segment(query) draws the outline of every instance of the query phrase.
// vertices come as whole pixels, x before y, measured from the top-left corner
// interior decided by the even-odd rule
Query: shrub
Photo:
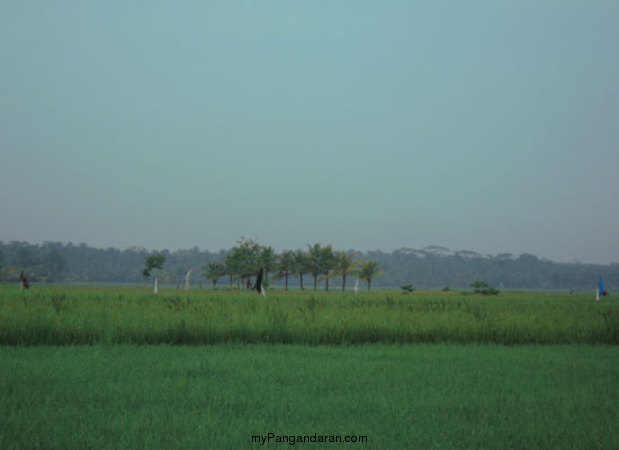
[[[487,281],[480,280],[476,280],[470,285],[475,289],[475,293],[486,295],[498,295],[499,291],[493,287],[489,285]]]
[[[412,284],[407,284],[409,285],[402,285],[401,288],[403,294],[405,294],[413,292],[415,290]]]

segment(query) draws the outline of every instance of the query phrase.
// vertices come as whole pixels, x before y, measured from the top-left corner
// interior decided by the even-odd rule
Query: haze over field
[[[619,61],[615,55],[619,34],[619,1],[550,0],[447,2],[294,1],[132,2],[28,2],[9,0],[0,3],[0,241],[73,241],[104,247],[188,248],[196,245],[213,250],[232,247],[243,234],[280,250],[316,242],[331,243],[335,248],[364,250],[437,245],[494,254],[527,252],[559,261],[619,262],[619,126]]]

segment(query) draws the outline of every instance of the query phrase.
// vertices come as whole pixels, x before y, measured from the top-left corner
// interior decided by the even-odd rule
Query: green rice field
[[[242,448],[483,449],[619,449],[619,338],[619,307],[611,299],[596,303],[591,295],[558,293],[503,293],[492,298],[457,292],[369,292],[360,293],[271,291],[266,299],[250,292],[196,291],[164,291],[156,295],[141,288],[35,288],[26,291],[0,286],[0,449],[237,449]]]
[[[0,347],[0,449],[187,449],[290,448],[290,436],[296,441],[293,448],[358,448],[363,449],[460,448],[525,449],[619,449],[618,413],[619,391],[619,348],[612,346],[515,346],[438,344],[343,346],[269,345],[216,345],[208,346],[133,346],[129,345]],[[327,442],[302,442],[315,436],[327,436]],[[274,436],[263,445],[251,436]],[[354,436],[368,440],[347,443]]]

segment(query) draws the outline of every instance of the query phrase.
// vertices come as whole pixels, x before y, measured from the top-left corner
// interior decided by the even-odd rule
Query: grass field
[[[455,292],[376,292],[353,294],[337,292],[270,292],[266,299],[252,293],[169,290],[156,295],[139,288],[40,288],[24,291],[3,285],[0,296],[0,449],[198,449],[207,448],[228,449],[268,447],[405,449],[412,448],[546,448],[619,449],[619,383],[619,306],[611,301],[595,302],[590,296],[552,293],[505,293],[493,298]]]
[[[51,288],[26,291],[4,287],[0,291],[0,345],[67,345],[108,343],[143,344],[283,343],[292,344],[437,343],[441,342],[514,344],[619,344],[619,304],[607,300],[596,304],[591,295],[528,293],[503,293],[498,296],[465,295],[459,292],[416,292],[408,296],[395,292],[367,292],[357,295],[338,292],[272,292],[266,299],[251,292],[166,291],[155,295],[143,289],[117,289]]]
[[[205,346],[128,346],[0,347],[2,366],[0,380],[0,449],[202,449],[206,448],[231,449],[263,447],[251,437],[274,435],[266,448],[290,448],[291,439],[301,440],[308,436],[368,438],[366,442],[329,444],[295,442],[294,447],[309,448],[426,449],[435,448],[558,449],[619,448],[618,414],[619,388],[619,348],[614,346],[519,346],[428,344],[410,345],[324,346],[281,345],[219,345]]]

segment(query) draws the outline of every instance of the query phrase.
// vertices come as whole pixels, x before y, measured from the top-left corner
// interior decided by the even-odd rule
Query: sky
[[[231,248],[243,235],[280,250],[302,248],[317,242],[341,249],[388,251],[434,245],[489,254],[530,253],[559,262],[611,263],[619,261],[619,4],[616,0],[410,1],[325,0],[153,1],[41,1],[3,0],[0,5],[0,241],[85,243],[97,247],[171,249],[198,247],[214,251]]]

